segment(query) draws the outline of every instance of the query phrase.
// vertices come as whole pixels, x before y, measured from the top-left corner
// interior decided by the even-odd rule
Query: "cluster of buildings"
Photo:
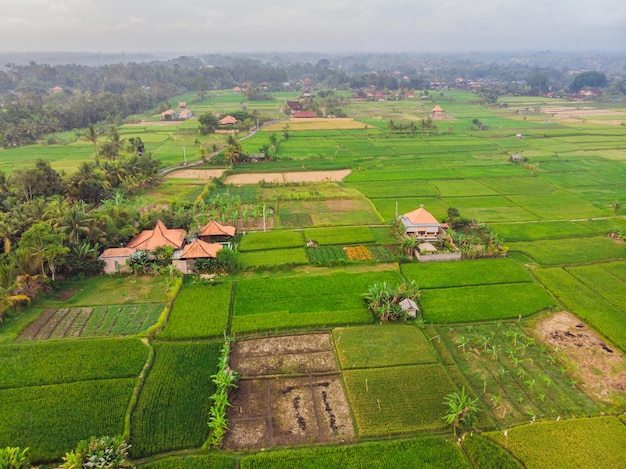
[[[197,238],[187,243],[185,239],[187,232],[183,229],[169,229],[159,219],[153,230],[145,230],[130,240],[126,247],[106,249],[98,258],[104,262],[104,273],[121,273],[130,271],[130,258],[136,251],[145,251],[149,255],[156,249],[160,247],[171,247],[175,250],[172,259],[172,263],[176,269],[185,274],[193,273],[193,268],[196,260],[216,258],[219,251],[224,248],[230,248],[232,240],[236,233],[236,227],[223,225],[215,221],[211,221],[201,228]]]

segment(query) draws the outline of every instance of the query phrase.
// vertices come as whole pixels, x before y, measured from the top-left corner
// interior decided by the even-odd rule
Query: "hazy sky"
[[[53,51],[134,52],[171,51],[187,53],[204,52],[297,51],[360,52],[408,51],[413,52],[487,50],[626,50],[626,0],[429,0],[76,0],[0,0],[0,51]]]

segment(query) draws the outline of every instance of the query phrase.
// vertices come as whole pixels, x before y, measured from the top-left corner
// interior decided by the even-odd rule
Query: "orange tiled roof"
[[[197,239],[185,247],[180,257],[182,259],[209,258],[214,258],[217,256],[217,252],[221,250],[224,247],[220,244],[212,243],[208,243]]]
[[[444,112],[442,108],[438,105],[436,105],[432,110],[433,113],[442,113]]]
[[[431,214],[426,210],[422,207],[404,215],[411,223],[415,224],[439,224],[432,214]]]
[[[133,249],[151,251],[160,246],[171,246],[178,250],[183,244],[186,233],[186,231],[182,229],[169,229],[159,220],[157,222],[154,230],[145,230],[130,241],[126,246]]]
[[[218,121],[218,124],[221,125],[229,125],[237,123],[237,119],[235,117],[228,115]]]
[[[232,226],[228,226],[222,225],[215,221],[211,221],[203,227],[202,227],[199,233],[199,236],[235,236],[236,228]]]

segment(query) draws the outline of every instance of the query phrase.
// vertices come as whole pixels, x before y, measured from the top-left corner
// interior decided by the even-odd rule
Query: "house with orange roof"
[[[218,121],[218,124],[221,125],[233,125],[237,123],[237,119],[233,116],[227,115]]]
[[[441,225],[434,216],[422,207],[418,209],[400,216],[400,220],[404,227],[405,237],[411,237],[421,241],[438,241],[438,236],[441,230]]]
[[[186,109],[187,107],[187,103],[185,102],[179,102],[179,105],[178,105],[180,109]]]
[[[191,118],[192,116],[193,118],[193,112],[189,109],[185,109],[179,113],[179,119],[186,120]]]
[[[173,120],[177,118],[177,113],[171,109],[169,109],[161,113],[161,120]]]
[[[163,222],[159,220],[156,224],[154,230],[144,230],[129,242],[126,247],[137,250],[152,251],[156,248],[162,246],[172,246],[175,250],[180,249],[183,245],[185,240],[186,232],[184,229],[168,229]]]
[[[235,236],[236,232],[236,228],[234,226],[222,225],[216,221],[212,220],[200,229],[198,235],[199,239],[207,243],[219,243],[229,245],[231,238]]]
[[[110,248],[103,251],[103,252],[98,259],[104,262],[103,271],[108,274],[130,272],[129,260],[131,255],[137,250],[130,248]]]
[[[438,105],[436,105],[432,110],[431,112],[432,116],[443,116],[445,115],[445,111]]]
[[[199,239],[197,239],[185,246],[183,250],[175,253],[173,261],[175,268],[184,274],[189,274],[194,272],[194,265],[197,259],[207,259],[216,258],[219,251],[223,249],[223,245],[218,243],[208,243]]]

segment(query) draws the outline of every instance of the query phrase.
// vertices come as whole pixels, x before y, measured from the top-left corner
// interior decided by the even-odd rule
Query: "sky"
[[[150,52],[211,53],[291,51],[324,52],[458,52],[463,51],[626,50],[626,1],[622,0],[432,0],[70,0],[0,0],[0,51]]]

